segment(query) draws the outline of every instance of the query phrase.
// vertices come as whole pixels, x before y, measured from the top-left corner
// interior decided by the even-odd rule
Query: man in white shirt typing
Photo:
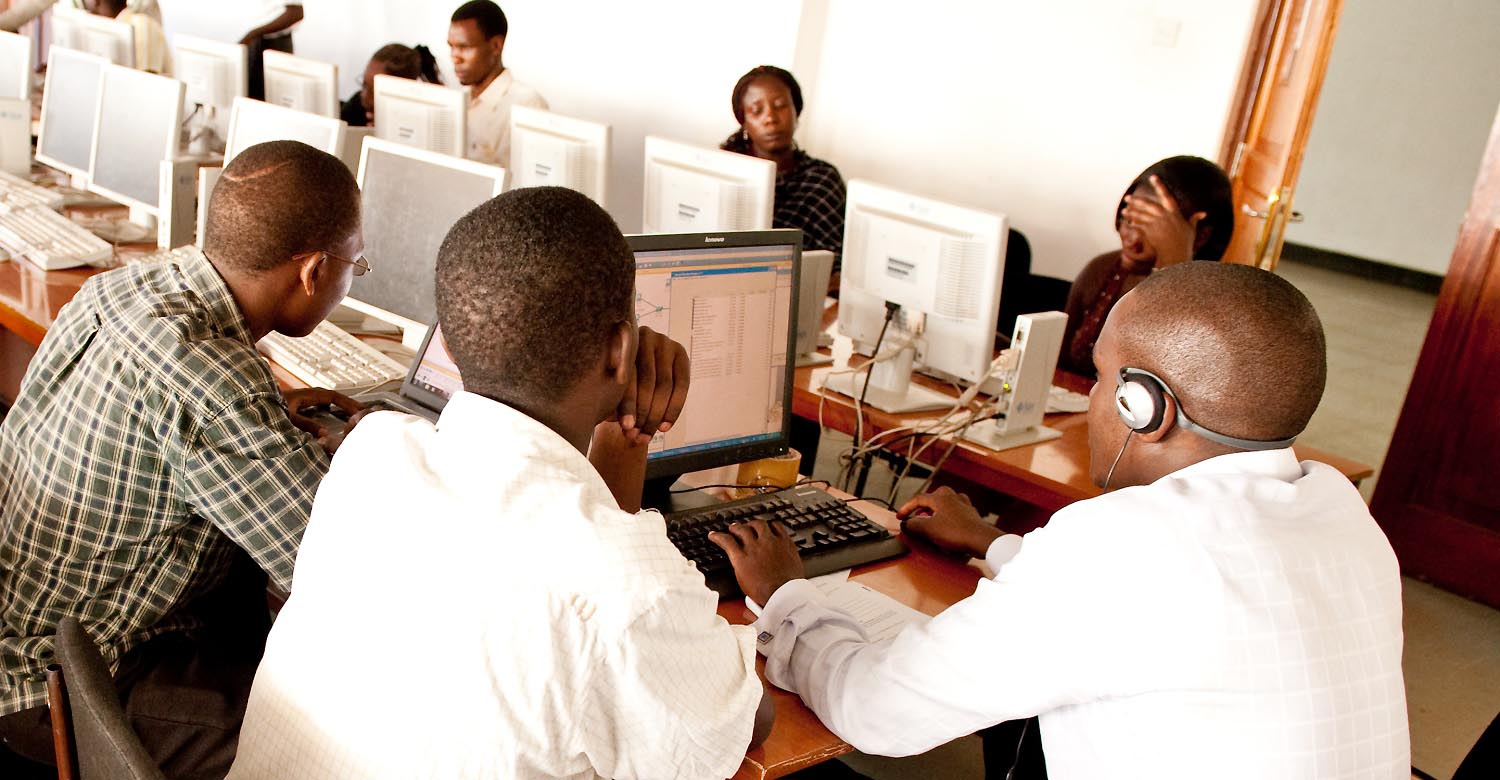
[[[831,729],[862,751],[888,755],[910,755],[1003,721],[1039,716],[1048,774],[1053,778],[1406,778],[1409,771],[1409,743],[1401,663],[1401,593],[1396,559],[1354,487],[1331,466],[1297,460],[1289,445],[1317,408],[1327,375],[1323,331],[1309,302],[1275,275],[1242,265],[1190,263],[1160,271],[1122,299],[1109,316],[1093,354],[1100,378],[1091,395],[1089,426],[1092,477],[1112,493],[1062,509],[1041,529],[1019,538],[985,525],[964,498],[943,489],[902,507],[908,532],[951,550],[987,559],[999,574],[946,612],[886,643],[869,643],[854,620],[822,604],[781,531],[752,522],[716,539],[729,552],[744,592],[766,606],[757,626],[769,680],[799,693]]]
[[[755,674],[753,633],[716,616],[717,597],[667,539],[661,515],[638,511],[649,434],[670,427],[685,402],[688,365],[683,347],[634,323],[634,258],[613,220],[584,196],[558,187],[509,192],[476,208],[452,228],[438,256],[436,298],[442,334],[466,388],[448,403],[437,424],[394,412],[369,414],[342,446],[319,490],[294,572],[292,594],[276,621],[252,690],[232,778],[726,778],[736,771],[748,746],[769,731],[769,703]]]
[[[516,80],[510,70],[503,65],[502,56],[508,30],[508,22],[501,8],[491,0],[472,0],[460,6],[452,15],[448,40],[456,77],[467,90],[470,98],[467,110],[468,159],[508,168],[510,164],[510,118],[512,105],[546,110],[549,104],[535,89]]]

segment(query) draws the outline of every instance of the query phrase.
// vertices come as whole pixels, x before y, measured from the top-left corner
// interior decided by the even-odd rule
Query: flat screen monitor
[[[79,50],[99,56],[114,64],[126,67],[135,67],[134,29],[129,23],[79,10],[59,6],[54,9],[54,44]]]
[[[28,100],[30,95],[32,69],[31,64],[31,41],[29,37],[8,32],[0,31],[0,98]]]
[[[856,349],[868,354],[879,338],[888,302],[900,305],[900,314],[886,338],[899,337],[902,322],[912,322],[916,314],[925,316],[924,330],[915,341],[917,367],[945,378],[978,383],[987,374],[994,355],[995,326],[1000,296],[1007,223],[1005,216],[948,204],[858,180],[849,182],[840,293],[839,330],[854,341]]]
[[[636,312],[638,323],[668,336],[688,349],[692,371],[692,386],[680,417],[668,432],[655,435],[649,447],[647,478],[666,477],[784,453],[788,448],[793,378],[788,359],[795,354],[796,313],[802,232],[795,230],[628,236],[636,261]]]
[[[340,119],[324,117],[243,97],[234,99],[224,157],[226,167],[242,150],[258,144],[276,140],[296,140],[337,156],[342,152],[346,124]]]
[[[117,201],[159,217],[161,162],[177,156],[179,123],[182,113],[184,84],[176,79],[116,66],[107,66],[103,74],[99,112],[96,120],[89,175],[89,189]]]
[[[67,48],[51,47],[49,52],[36,157],[38,161],[81,178],[87,176],[91,157],[94,127],[97,115],[103,71],[110,64],[102,58]]]
[[[196,106],[228,112],[235,98],[247,95],[247,70],[248,54],[246,46],[177,34],[173,39],[176,50],[174,68],[176,77],[186,85],[185,102],[188,107]]]
[[[503,191],[505,169],[373,138],[365,139],[357,177],[362,191],[364,250],[373,272],[354,278],[345,305],[402,328],[409,342],[420,341],[422,329],[435,319],[434,278],[437,252],[450,228],[469,211]]]
[[[271,104],[333,118],[340,116],[336,65],[317,61],[274,50],[264,52],[264,68],[265,100]]]
[[[374,77],[374,94],[377,138],[462,158],[467,150],[466,135],[467,95],[462,91],[439,85],[381,74]]]
[[[611,133],[609,126],[568,117],[539,109],[517,106],[511,109],[510,136],[511,140],[510,167],[513,188],[543,186],[562,186],[582,193],[603,207],[607,191]]]
[[[439,413],[450,399],[463,389],[463,382],[458,369],[449,355],[442,339],[441,326],[433,319],[419,350],[420,359],[413,363],[403,384],[402,394]]]
[[[672,233],[770,229],[772,221],[776,164],[772,161],[720,150],[693,146],[648,135],[645,140],[643,233]]]

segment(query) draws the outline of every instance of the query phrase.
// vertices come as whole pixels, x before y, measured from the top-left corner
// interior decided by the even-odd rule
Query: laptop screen
[[[439,412],[451,397],[464,389],[458,369],[449,356],[442,339],[440,326],[433,322],[423,343],[421,353],[410,368],[401,393]]]

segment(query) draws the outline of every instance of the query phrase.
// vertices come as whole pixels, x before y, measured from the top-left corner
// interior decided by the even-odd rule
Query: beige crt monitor
[[[647,135],[645,142],[644,200],[642,233],[683,233],[770,229],[772,224],[776,164],[772,161],[730,152],[685,144]]]
[[[8,32],[0,31],[0,99],[4,98],[26,100],[30,99],[32,70],[31,67],[31,41],[29,37]]]
[[[265,101],[271,104],[333,118],[340,117],[337,81],[338,70],[336,65],[317,61],[282,52],[269,50],[264,53],[264,67]]]
[[[126,22],[59,5],[53,9],[54,33],[54,43],[105,58],[113,64],[130,68],[135,67],[134,28]]]
[[[74,188],[86,188],[103,71],[110,64],[105,59],[79,51],[53,46],[49,51],[36,156],[37,161],[72,175]]]
[[[456,157],[464,157],[467,150],[466,120],[468,96],[462,90],[382,74],[374,77],[375,128],[377,138],[420,148]]]
[[[510,129],[511,147],[510,160],[511,188],[543,186],[561,186],[583,193],[599,205],[604,206],[607,191],[611,136],[611,126],[568,117],[539,109],[517,106],[512,108]]]
[[[104,69],[101,83],[99,108],[94,127],[89,168],[89,190],[131,207],[133,220],[143,224],[150,221],[142,215],[158,216],[160,210],[160,164],[174,158],[178,147],[178,129],[183,106],[184,84],[176,79],[112,65]]]
[[[292,140],[299,141],[336,156],[341,154],[347,124],[340,119],[324,117],[247,98],[236,98],[233,104],[224,159],[226,166],[244,149],[257,144],[275,140]]]
[[[189,151],[205,155],[214,151],[222,151],[228,134],[229,115],[234,99],[247,95],[248,51],[247,46],[176,34],[173,39],[175,50],[174,73],[186,85],[185,105],[189,118],[187,122],[193,142]]]

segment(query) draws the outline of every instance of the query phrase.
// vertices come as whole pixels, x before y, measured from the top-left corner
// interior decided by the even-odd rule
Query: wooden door
[[[1263,4],[1242,80],[1240,106],[1226,135],[1227,169],[1232,180],[1236,215],[1234,237],[1224,259],[1273,269],[1279,257],[1286,223],[1301,219],[1292,209],[1294,189],[1333,42],[1343,0],[1268,0]]]
[[[1500,120],[1497,116],[1453,257],[1373,499],[1372,510],[1393,544],[1405,573],[1500,608],[1500,473],[1500,296]]]

